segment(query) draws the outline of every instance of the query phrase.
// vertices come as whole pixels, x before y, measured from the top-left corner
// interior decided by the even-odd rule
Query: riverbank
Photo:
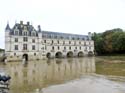
[[[110,75],[121,76],[125,76],[125,56],[99,56],[101,57],[96,57],[96,72],[97,74]]]
[[[0,62],[3,62],[4,57],[0,57]]]
[[[124,63],[125,61],[125,56],[121,55],[123,56],[96,56],[97,62],[101,61],[111,63]]]

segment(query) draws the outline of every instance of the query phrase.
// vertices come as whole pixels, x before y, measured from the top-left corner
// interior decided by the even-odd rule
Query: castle
[[[28,21],[25,25],[21,20],[20,23],[14,23],[16,24],[12,27],[14,28],[10,28],[9,23],[7,25],[5,29],[5,54],[7,58],[8,61],[11,61],[22,60],[22,58],[25,58],[27,60],[34,60],[50,58],[55,58],[72,57],[83,57],[89,55],[93,55],[94,53],[94,42],[91,38],[91,34],[89,31],[88,35],[84,35],[70,34],[55,32],[45,31],[41,30],[40,24],[36,30]]]

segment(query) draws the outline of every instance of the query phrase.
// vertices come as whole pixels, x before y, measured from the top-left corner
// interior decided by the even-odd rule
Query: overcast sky
[[[52,31],[68,33],[82,34],[86,34],[89,32],[103,32],[106,30],[116,28],[120,28],[125,29],[125,0],[0,0],[0,44],[0,48],[4,48],[4,30],[8,20],[11,28],[15,23],[16,22],[20,22],[20,20],[23,20],[25,24],[28,20],[29,21],[33,24],[35,28],[40,24],[42,30]]]

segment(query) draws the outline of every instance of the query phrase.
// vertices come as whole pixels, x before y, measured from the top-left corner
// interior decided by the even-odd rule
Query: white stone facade
[[[46,31],[42,31],[39,25],[37,30],[35,30],[35,29],[28,21],[27,24],[23,24],[23,21],[19,22],[21,23],[16,23],[12,29],[8,26],[10,25],[8,23],[5,30],[5,53],[7,57],[7,60],[10,61],[22,60],[22,58],[26,58],[28,60],[34,60],[48,58],[55,58],[72,57],[83,57],[87,55],[91,55],[94,54],[94,42],[95,41],[91,40],[91,33],[90,33],[87,35],[82,35],[70,34],[54,32]]]

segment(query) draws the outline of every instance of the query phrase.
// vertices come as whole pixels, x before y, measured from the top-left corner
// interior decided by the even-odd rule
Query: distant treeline
[[[122,29],[118,28],[115,29],[109,30],[108,30],[102,33],[93,33],[92,38],[94,40],[95,46],[95,53],[98,55],[105,55],[120,54],[125,54],[125,33]]]

